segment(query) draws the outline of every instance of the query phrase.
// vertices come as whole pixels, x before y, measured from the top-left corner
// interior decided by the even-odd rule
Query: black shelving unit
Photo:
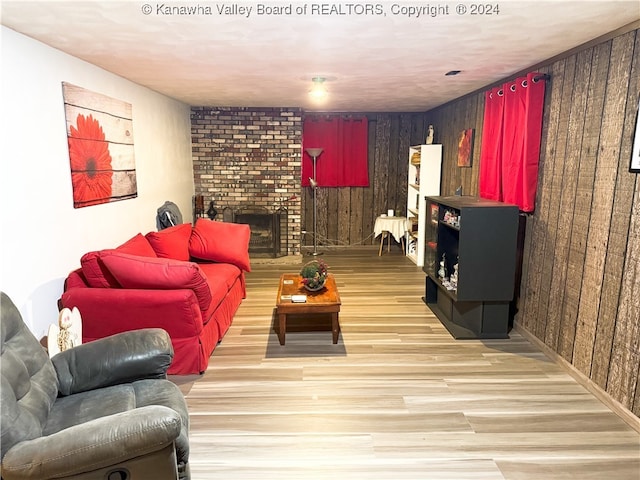
[[[519,210],[517,206],[470,196],[427,197],[428,225],[426,232],[424,273],[426,273],[425,302],[455,339],[508,338],[510,309],[510,303],[514,297]],[[444,255],[447,278],[454,270],[454,265],[458,264],[458,281],[455,289],[445,283],[438,273]]]

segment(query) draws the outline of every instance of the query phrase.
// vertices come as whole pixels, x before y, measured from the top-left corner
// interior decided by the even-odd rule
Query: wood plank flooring
[[[275,299],[280,273],[299,271],[300,265],[255,265],[247,277],[247,294],[227,335],[211,356],[208,371],[194,382],[182,385],[191,415],[191,467],[193,480],[224,479],[443,479],[524,480],[595,479],[638,480],[640,476],[640,435],[515,330],[507,340],[455,341],[420,299],[424,288],[424,273],[397,250],[379,257],[374,247],[327,252],[323,257],[335,275],[343,304],[340,314],[341,334],[337,346],[332,344],[330,331],[288,332],[286,346],[280,346],[273,328]]]

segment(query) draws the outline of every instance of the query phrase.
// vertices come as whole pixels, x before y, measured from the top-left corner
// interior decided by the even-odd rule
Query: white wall
[[[155,230],[156,209],[169,199],[179,206],[185,222],[191,221],[193,184],[189,106],[131,82],[1,26],[1,46],[0,210],[0,289],[9,295],[20,310],[26,323],[38,339],[45,335],[49,324],[57,322],[57,301],[62,292],[64,280],[69,272],[78,267],[81,255],[91,250],[115,247],[139,232]],[[73,208],[72,191],[62,91],[64,81],[132,104],[138,196],[134,199],[77,209]]]

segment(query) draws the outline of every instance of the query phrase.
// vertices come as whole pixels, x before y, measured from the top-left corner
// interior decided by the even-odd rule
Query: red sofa
[[[189,224],[183,224],[143,235],[139,233],[117,248],[91,252],[81,256],[81,268],[69,273],[60,302],[61,308],[78,308],[82,317],[83,343],[125,331],[159,326],[168,332],[174,348],[174,359],[168,371],[169,374],[197,374],[205,371],[211,354],[230,326],[234,315],[246,294],[244,272],[250,271],[248,248],[250,232],[248,225],[219,222],[199,218],[194,227]]]

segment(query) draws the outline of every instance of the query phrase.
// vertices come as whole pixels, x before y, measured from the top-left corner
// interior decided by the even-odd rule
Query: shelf
[[[460,231],[460,227],[447,223],[441,220],[439,223],[440,224],[455,231]]]
[[[438,318],[442,324],[453,337],[458,340],[464,340],[477,339],[478,335],[470,329],[454,323],[448,319],[444,311],[439,308],[436,304],[429,304],[423,296],[423,300]]]
[[[518,206],[464,196],[442,197],[429,196],[425,208],[430,212],[425,249],[431,261],[423,269],[426,274],[424,300],[441,322],[456,339],[475,338],[508,338],[512,301],[515,294],[515,271],[518,219]],[[457,290],[449,290],[441,283],[438,273],[442,259],[446,261],[446,271],[451,272],[454,264],[460,265],[457,282]],[[460,225],[454,225],[444,221],[449,212],[460,219]]]
[[[425,236],[427,227],[432,228],[426,224],[427,219],[426,210],[426,197],[430,195],[439,195],[440,191],[442,159],[442,145],[435,144],[431,145],[418,145],[410,146],[408,150],[407,194],[407,217],[415,221],[414,231],[410,237],[415,240],[415,247],[414,260],[419,267],[423,267],[425,259]]]
[[[479,339],[508,339],[509,323],[509,302],[457,301],[447,294],[447,290],[438,282],[434,282],[431,278],[427,276],[424,302],[438,318],[442,324],[456,340]]]
[[[454,302],[458,301],[457,295],[456,291],[447,289],[442,283],[441,283],[439,278],[435,278],[433,275],[429,274],[428,277],[430,277],[431,281],[439,287],[441,293],[445,294],[448,297]]]

